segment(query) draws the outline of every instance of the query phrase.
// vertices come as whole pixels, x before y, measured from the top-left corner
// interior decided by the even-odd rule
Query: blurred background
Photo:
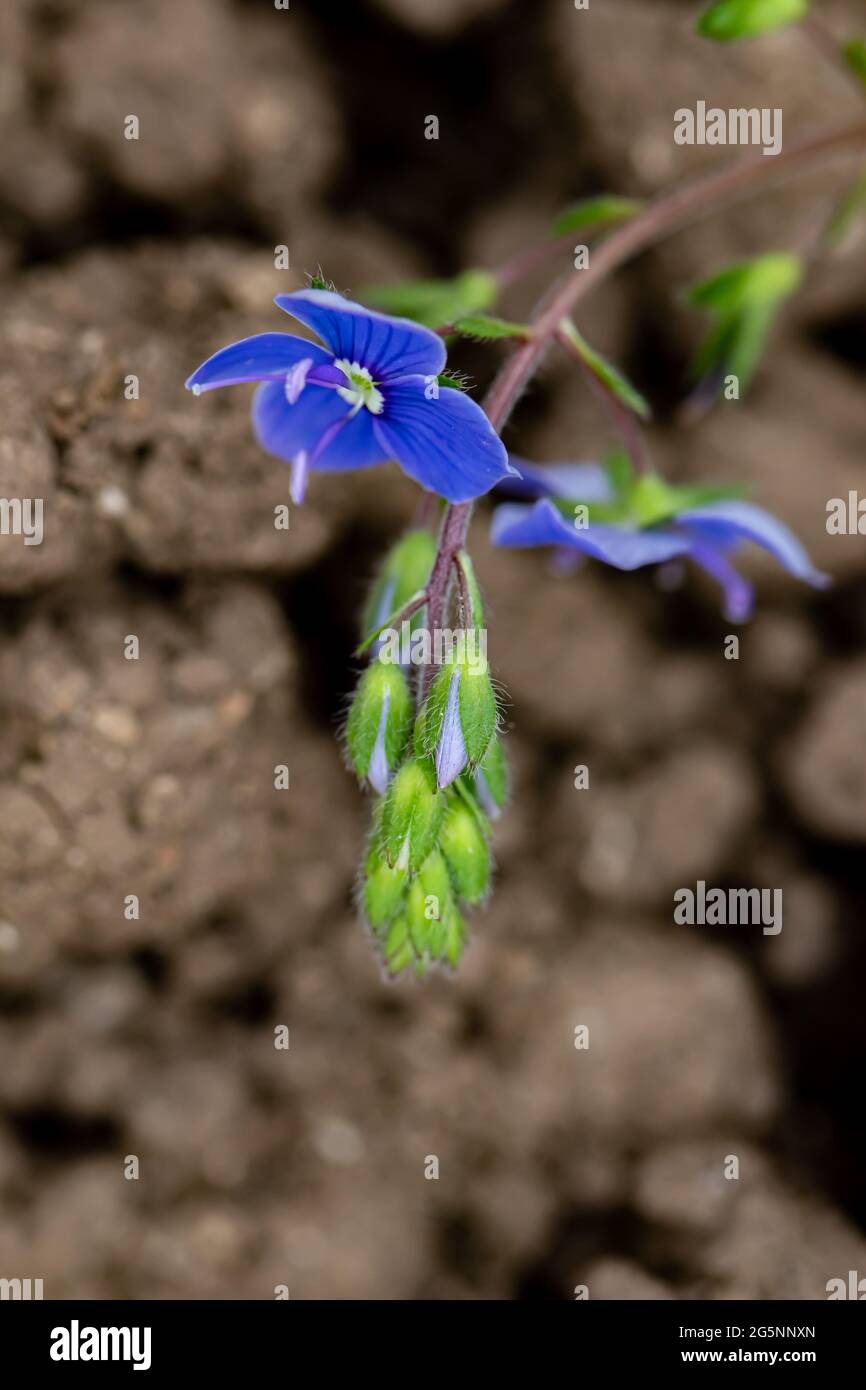
[[[489,605],[491,663],[506,689],[514,800],[497,829],[498,884],[457,976],[386,987],[351,899],[369,813],[334,740],[352,678],[357,615],[379,554],[411,519],[418,492],[395,468],[315,481],[288,534],[274,529],[273,507],[288,500],[288,471],[253,442],[246,387],[193,400],[182,381],[207,354],[244,334],[290,328],[270,300],[319,270],[350,294],[371,282],[496,265],[539,237],[565,203],[600,190],[643,197],[737,154],[672,144],[672,111],[696,104],[783,107],[785,137],[858,118],[858,92],[794,30],[722,50],[692,36],[698,5],[667,0],[531,0],[364,0],[345,6],[239,0],[7,0],[0,10],[0,495],[45,498],[44,544],[0,543],[0,1277],[43,1278],[46,1298],[271,1298],[277,1284],[303,1299],[564,1299],[586,1283],[593,1298],[825,1298],[827,1280],[866,1270],[862,1081],[866,806],[866,549],[862,538],[827,536],[825,503],[866,483],[866,280],[863,237],[817,263],[778,327],[752,393],[686,429],[677,416],[702,324],[682,305],[682,286],[740,257],[799,244],[859,170],[856,162],[819,170],[664,243],[584,302],[579,326],[653,400],[652,457],[672,479],[740,481],[796,530],[836,587],[819,597],[749,556],[760,600],[736,661],[726,661],[717,593],[693,574],[665,593],[650,573],[554,575],[543,555],[491,551],[482,504],[471,544]],[[616,441],[571,367],[552,355],[509,426],[508,446],[538,461],[598,457]],[[784,930],[674,926],[671,894],[694,883],[783,889]],[[452,356],[483,391],[503,350],[468,346]],[[824,0],[821,16],[843,36],[863,29],[862,3]],[[568,258],[513,291],[502,310],[524,316]],[[291,791],[272,789],[277,763],[290,766]],[[140,637],[140,661],[122,659],[127,634]],[[574,790],[576,765],[589,765],[590,791]],[[140,117],[140,140],[122,138],[128,114]],[[278,244],[290,248],[290,270],[273,269]],[[739,1157],[740,1180],[723,1179],[726,1156]],[[123,398],[127,374],[139,376],[140,399]],[[276,1026],[290,1028],[290,1050],[274,1049]],[[590,1026],[590,1050],[573,1047],[578,1025]],[[424,1179],[426,1156],[439,1157],[439,1181]]]

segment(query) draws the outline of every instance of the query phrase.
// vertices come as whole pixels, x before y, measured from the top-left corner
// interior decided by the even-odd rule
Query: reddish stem
[[[765,176],[776,176],[822,157],[832,156],[851,147],[866,146],[866,123],[843,128],[796,142],[770,160],[761,153],[660,196],[604,240],[593,251],[589,267],[569,274],[533,320],[533,333],[502,366],[487,395],[484,408],[495,430],[501,433],[519,397],[538,368],[561,324],[583,297],[617,267],[666,236],[745,194]],[[428,587],[429,595],[427,618],[431,633],[444,627],[455,557],[466,541],[473,503],[449,504],[443,517],[438,550]],[[433,676],[432,664],[426,671],[421,687],[425,693]]]

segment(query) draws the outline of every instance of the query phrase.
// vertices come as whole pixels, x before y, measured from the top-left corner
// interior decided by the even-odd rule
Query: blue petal
[[[722,549],[707,542],[695,542],[691,552],[691,559],[721,586],[723,593],[723,605],[725,618],[732,623],[746,621],[751,615],[754,603],[754,587],[738,573],[730,563]]]
[[[385,461],[389,455],[373,434],[371,413],[363,409],[350,418],[350,407],[333,390],[308,385],[294,405],[288,402],[283,381],[271,381],[260,385],[253,400],[253,424],[258,440],[267,451],[290,462],[303,450],[310,455],[312,468],[316,470],[343,471],[371,466]],[[317,446],[327,431],[339,422],[345,422],[319,456],[314,457]]]
[[[505,505],[498,507],[492,519],[491,538],[494,544],[510,546],[566,545],[621,570],[632,570],[689,553],[692,544],[687,537],[665,529],[632,530],[606,525],[591,525],[578,529],[566,519],[548,499],[541,499],[531,507],[519,505]]]
[[[595,463],[568,463],[545,465],[532,464],[513,454],[509,454],[510,462],[519,469],[520,479],[506,480],[502,485],[502,489],[512,496],[530,498],[549,496],[589,503],[605,503],[614,500],[614,494],[606,469]]]
[[[385,739],[391,695],[390,688],[386,684],[383,695],[382,705],[376,739],[369,762],[367,772],[367,779],[370,784],[380,795],[384,795],[388,788],[390,774],[385,745]]]
[[[305,358],[312,359],[314,364],[330,363],[330,354],[316,344],[289,334],[265,333],[244,339],[222,349],[205,361],[187,380],[186,387],[197,394],[202,391],[239,383],[284,377],[290,369]]]
[[[376,382],[411,374],[435,376],[442,372],[446,359],[446,350],[442,339],[430,330],[407,319],[390,317],[367,309],[331,291],[310,289],[276,296],[275,304],[314,331],[338,358],[344,358],[368,368]]]
[[[427,489],[455,503],[471,500],[487,492],[510,471],[505,448],[481,408],[462,391],[445,388],[434,398],[426,398],[422,377],[384,390],[384,412],[376,418],[374,427],[389,456],[395,458],[406,473]]]
[[[817,588],[825,588],[832,582],[830,577],[814,568],[805,549],[789,529],[773,515],[749,502],[734,499],[687,510],[678,515],[677,520],[691,532],[717,546],[728,548],[742,541],[751,541],[768,551],[794,576]]]

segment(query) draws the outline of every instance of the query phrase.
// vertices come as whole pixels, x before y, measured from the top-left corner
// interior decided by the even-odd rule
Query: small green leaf
[[[843,196],[835,211],[827,230],[825,239],[830,246],[837,246],[844,241],[855,222],[866,210],[866,170]]]
[[[635,479],[629,499],[631,518],[641,529],[656,525],[692,508],[704,506],[713,502],[743,496],[744,488],[735,486],[725,487],[678,486],[670,483],[657,474],[649,473]]]
[[[640,211],[643,205],[640,201],[614,195],[603,194],[578,201],[560,213],[551,225],[550,236],[560,237],[587,226],[605,223],[614,223],[629,219]]]
[[[464,616],[464,627],[482,629],[484,622],[484,615],[482,598],[472,562],[469,553],[464,549],[457,554],[457,564],[462,575],[468,602],[468,611]]]
[[[455,320],[487,311],[495,302],[498,288],[496,278],[491,272],[481,269],[466,271],[452,279],[407,281],[367,286],[359,293],[361,301],[384,312],[409,318],[432,328],[453,324]]]
[[[866,84],[866,41],[858,38],[850,41],[844,46],[843,53],[846,61],[851,70]]]
[[[754,374],[775,318],[783,301],[799,287],[803,274],[803,263],[798,256],[787,253],[770,253],[730,267],[687,291],[687,302],[708,312],[714,321],[695,358],[694,371],[699,378],[711,373],[719,374],[719,384],[727,373],[737,376],[742,387],[746,386]]]
[[[563,320],[561,330],[571,347],[602,385],[624,405],[643,420],[651,416],[650,406],[645,399],[619,370],[588,344],[570,320]]]
[[[808,0],[718,0],[699,18],[696,31],[703,37],[722,42],[756,36],[798,21],[805,17],[809,8]]]
[[[484,314],[480,314],[461,318],[454,321],[452,326],[456,332],[465,337],[486,341],[508,338],[525,338],[531,335],[532,329],[527,325],[510,322],[497,317]]]
[[[802,281],[803,267],[800,257],[790,253],[768,253],[731,266],[687,290],[687,303],[718,313],[735,312],[748,304],[779,300],[793,293]]]

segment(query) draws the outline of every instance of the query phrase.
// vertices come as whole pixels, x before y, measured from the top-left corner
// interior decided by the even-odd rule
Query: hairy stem
[[[569,316],[577,303],[613,270],[671,233],[755,190],[765,178],[798,171],[804,165],[851,150],[866,149],[866,122],[796,141],[770,160],[760,153],[716,173],[704,176],[668,194],[660,195],[593,249],[589,267],[572,272],[553,292],[532,321],[532,335],[503,364],[486,397],[484,408],[495,430],[501,433],[521,393],[536,372],[559,329],[560,322]],[[449,504],[443,517],[437,554],[429,584],[428,621],[430,632],[444,627],[456,554],[464,547],[474,503]],[[432,664],[426,669],[421,691],[425,693],[434,675]]]

